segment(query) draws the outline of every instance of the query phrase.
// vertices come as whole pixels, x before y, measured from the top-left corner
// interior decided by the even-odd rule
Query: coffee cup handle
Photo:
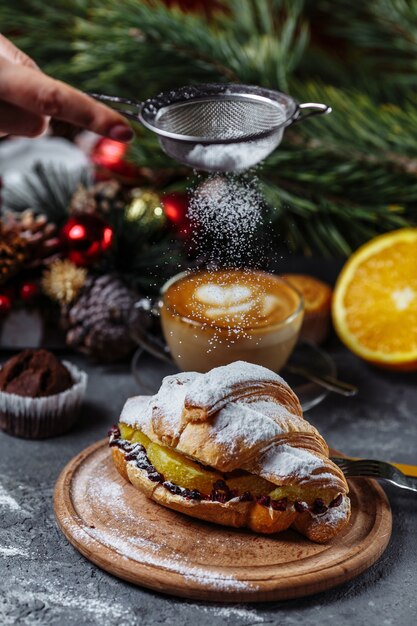
[[[159,359],[169,363],[173,362],[168,348],[162,334],[160,327],[160,310],[162,305],[162,301],[160,297],[153,298],[145,297],[134,303],[131,312],[129,320],[129,326],[130,334],[135,343],[145,351]]]

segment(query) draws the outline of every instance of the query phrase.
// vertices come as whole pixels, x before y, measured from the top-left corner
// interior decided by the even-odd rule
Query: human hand
[[[133,138],[133,132],[124,118],[118,113],[68,85],[52,78],[42,72],[36,63],[0,34],[0,136],[11,134],[32,137],[40,135],[45,131],[51,117],[68,122],[118,141],[127,142]]]

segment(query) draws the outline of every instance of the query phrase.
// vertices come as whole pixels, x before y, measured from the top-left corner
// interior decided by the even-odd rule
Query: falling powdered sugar
[[[200,253],[207,257],[209,263],[217,267],[227,265],[237,267],[243,267],[247,265],[253,265],[259,255],[263,261],[264,255],[260,231],[264,223],[263,209],[265,204],[263,198],[257,187],[257,180],[246,175],[234,176],[211,175],[196,188],[192,190],[189,206],[188,215],[193,227],[193,240]]]

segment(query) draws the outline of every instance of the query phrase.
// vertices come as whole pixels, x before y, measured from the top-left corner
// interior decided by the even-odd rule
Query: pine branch
[[[19,2],[5,2],[0,4],[0,14],[1,32],[12,40],[28,54],[46,71],[56,78],[66,79],[73,54],[72,45],[75,22],[77,18],[87,17],[91,0],[55,0],[51,5],[43,0],[19,0]]]
[[[46,166],[41,163],[36,163],[31,173],[26,176],[20,187],[6,187],[3,193],[5,206],[12,210],[20,212],[28,208],[32,209],[37,213],[46,215],[49,221],[53,222],[60,226],[68,218],[68,207],[72,196],[80,185],[89,186],[92,180],[91,173],[85,167],[72,171],[62,167],[58,167],[50,165]]]
[[[116,272],[123,276],[124,280],[133,287],[156,293],[168,277],[178,272],[184,259],[184,254],[164,218],[156,218],[146,213],[139,218],[132,220],[127,217],[126,210],[117,210],[109,213],[107,217],[113,229],[113,244],[108,252],[101,260],[96,269],[101,272]]]
[[[272,222],[275,230],[279,236],[282,243],[294,251],[301,251],[307,255],[318,253],[324,256],[343,255],[347,256],[362,243],[378,233],[408,225],[408,221],[401,215],[402,207],[372,206],[371,210],[365,207],[327,201],[322,198],[315,198],[296,194],[272,184],[264,181],[262,189],[266,199],[273,209]]]
[[[336,46],[342,54],[340,67],[342,72],[356,75],[355,84],[365,91],[373,93],[383,99],[394,101],[405,101],[411,89],[417,85],[417,4],[409,0],[375,0],[365,3],[346,0],[320,0],[311,4],[312,14],[317,13],[316,19],[323,23],[324,31],[340,43]]]
[[[0,20],[5,34],[17,35],[17,42],[53,73],[84,89],[142,98],[179,85],[204,81],[240,81],[288,91],[302,101],[323,101],[333,106],[332,116],[309,120],[286,130],[286,140],[259,169],[268,199],[274,210],[275,227],[294,249],[344,255],[375,233],[416,222],[417,173],[417,98],[409,94],[416,81],[417,5],[409,0],[377,0],[367,3],[355,3],[350,0],[244,0],[224,1],[225,10],[212,15],[209,22],[202,16],[183,13],[156,0],[56,0],[52,9],[41,0],[22,0],[18,5],[0,6]],[[129,157],[139,165],[158,168],[175,167],[175,163],[162,153],[154,136],[138,127],[138,139],[130,149]]]

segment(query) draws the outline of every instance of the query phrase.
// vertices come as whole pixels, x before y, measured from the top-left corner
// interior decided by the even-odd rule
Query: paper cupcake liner
[[[59,435],[69,430],[77,420],[80,407],[84,397],[88,379],[87,374],[69,362],[63,361],[63,363],[70,373],[74,383],[70,388],[60,393],[49,396],[38,398],[23,397],[15,394],[0,391],[0,429],[13,436],[30,439],[41,439]]]

